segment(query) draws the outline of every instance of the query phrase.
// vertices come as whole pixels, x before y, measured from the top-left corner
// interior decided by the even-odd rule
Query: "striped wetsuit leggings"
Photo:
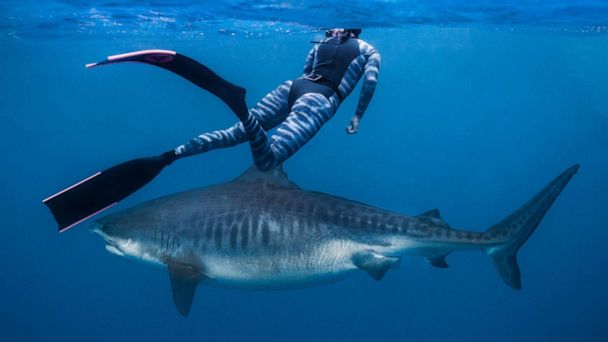
[[[194,155],[215,149],[229,147],[249,141],[255,165],[261,170],[268,170],[278,165],[287,159],[305,145],[335,113],[339,105],[338,97],[334,94],[329,97],[315,92],[306,92],[294,98],[294,94],[289,95],[293,84],[299,81],[286,81],[267,95],[248,112],[248,117],[233,126],[226,129],[201,134],[175,149],[176,153],[180,156]],[[276,131],[271,137],[267,137],[267,130],[277,127]]]

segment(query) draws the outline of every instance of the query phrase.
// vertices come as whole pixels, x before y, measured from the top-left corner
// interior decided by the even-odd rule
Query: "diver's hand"
[[[357,133],[359,128],[359,124],[360,120],[358,116],[353,116],[349,124],[345,129],[347,134],[355,134]]]

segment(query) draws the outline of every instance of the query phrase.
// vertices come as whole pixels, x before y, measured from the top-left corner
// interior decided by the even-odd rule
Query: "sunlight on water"
[[[162,1],[83,1],[37,0],[25,1],[5,0],[0,6],[0,29],[13,38],[25,37],[147,35],[164,35],[184,39],[193,39],[208,35],[239,35],[247,37],[266,37],[278,34],[303,33],[330,26],[357,27],[403,27],[415,25],[486,25],[511,30],[523,30],[538,29],[563,32],[593,34],[605,34],[608,24],[608,3],[596,1],[543,1],[541,7],[521,1],[482,2],[437,0],[433,1],[349,1],[347,5],[333,6],[330,2],[314,0],[293,2],[289,1]]]

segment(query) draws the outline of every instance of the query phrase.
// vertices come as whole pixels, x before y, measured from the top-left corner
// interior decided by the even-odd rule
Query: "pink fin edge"
[[[64,193],[81,184],[101,174],[101,172],[98,172],[93,175],[69,187],[55,194],[48,197],[42,201],[44,203]]]
[[[170,50],[150,49],[152,50],[143,50],[127,53],[109,56],[105,62],[109,62],[122,59],[122,58],[126,58],[134,56],[149,54],[165,54],[174,55],[178,54],[174,51]],[[85,68],[90,68],[98,66],[100,63],[104,64],[106,63],[100,62],[91,63],[85,64]]]
[[[135,56],[149,54],[165,54],[176,55],[176,51],[166,50],[153,49],[151,50],[143,50],[127,53],[122,54],[114,55],[107,57],[107,60],[110,61]]]
[[[59,233],[62,233],[75,226],[92,217],[98,214],[103,211],[112,207],[118,203],[119,202],[115,202],[101,209],[82,219],[66,227],[59,230]]]

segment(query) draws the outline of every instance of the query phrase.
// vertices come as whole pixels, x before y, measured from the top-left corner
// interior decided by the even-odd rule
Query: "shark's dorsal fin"
[[[193,266],[180,263],[167,262],[169,272],[174,302],[181,315],[188,316],[192,303],[197,285],[203,278],[203,274]]]
[[[443,219],[438,209],[436,208],[427,211],[423,213],[416,216],[419,220],[425,221],[431,223],[435,225],[441,226],[445,228],[451,229],[451,228]]]
[[[266,171],[260,171],[254,164],[250,167],[233,181],[238,182],[260,182],[268,184],[272,184],[281,186],[286,187],[291,187],[300,188],[296,184],[290,181],[287,174],[283,169],[282,163],[276,167],[270,170]]]

